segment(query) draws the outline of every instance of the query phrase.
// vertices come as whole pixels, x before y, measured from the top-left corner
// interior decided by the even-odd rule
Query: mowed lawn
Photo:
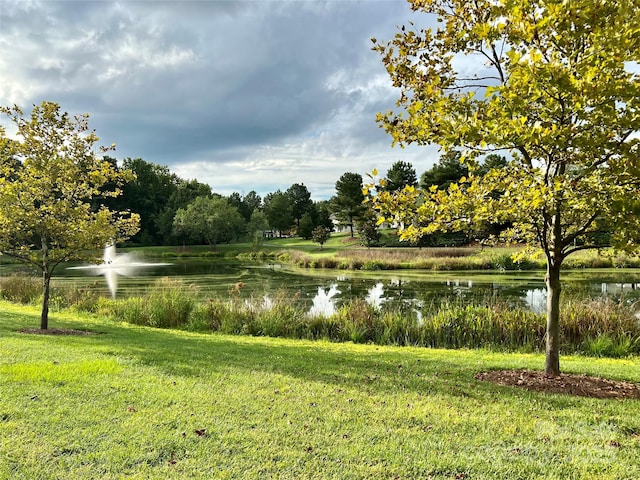
[[[18,333],[19,328],[39,326],[38,310],[0,302],[0,479],[179,479],[183,478],[382,479],[635,479],[640,478],[640,400],[602,400],[528,392],[519,388],[500,387],[473,379],[477,371],[508,368],[542,369],[543,356],[490,353],[486,351],[417,349],[205,334],[137,327],[69,313],[53,314],[49,326],[92,330],[101,334],[86,336],[47,336]],[[613,360],[563,356],[563,370],[640,382],[640,358]]]

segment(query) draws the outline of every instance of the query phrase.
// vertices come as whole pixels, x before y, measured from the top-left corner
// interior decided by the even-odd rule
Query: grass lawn
[[[102,334],[86,336],[46,336],[17,333],[16,329],[39,326],[37,309],[0,303],[0,479],[230,478],[353,479],[357,478],[406,479],[640,479],[640,400],[601,400],[530,392],[474,380],[474,374],[492,368],[542,369],[543,357],[464,350],[457,351],[386,347],[191,333],[114,324],[95,317],[53,313],[50,327],[88,329]],[[563,356],[563,370],[640,382],[640,358],[611,360]]]

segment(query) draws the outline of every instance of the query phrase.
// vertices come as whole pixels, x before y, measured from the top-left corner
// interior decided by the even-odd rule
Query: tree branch
[[[565,251],[564,252],[564,256],[565,258],[574,253],[578,251],[598,249],[610,247],[610,246],[609,242],[605,244],[579,245],[570,248]]]
[[[597,233],[595,232],[589,232],[588,229],[598,217],[600,213],[594,213],[584,224],[581,228],[572,234],[568,235],[563,241],[563,248],[570,245],[580,236],[589,233]]]

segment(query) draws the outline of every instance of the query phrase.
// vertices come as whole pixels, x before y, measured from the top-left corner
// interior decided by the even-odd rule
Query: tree
[[[315,205],[317,214],[316,223],[317,226],[323,226],[327,228],[333,232],[334,224],[331,218],[330,207],[330,202],[326,200],[322,200],[315,203]]]
[[[406,186],[417,186],[418,182],[416,172],[411,163],[403,161],[396,161],[387,172],[384,188],[389,191],[395,191],[400,190]]]
[[[432,186],[436,186],[442,190],[446,190],[453,183],[459,182],[461,178],[466,178],[469,174],[469,170],[468,166],[461,162],[461,151],[451,150],[441,155],[439,162],[430,169],[424,172],[421,177],[420,184],[421,188],[428,189]]]
[[[313,206],[310,193],[304,184],[293,184],[287,189],[286,193],[290,200],[291,204],[291,211],[294,221],[298,227],[300,224],[300,220],[306,212],[307,213]]]
[[[176,191],[180,179],[165,166],[155,164],[139,158],[124,158],[123,167],[130,170],[135,174],[135,179],[124,186],[122,197],[120,201],[134,212],[140,214],[140,232],[131,240],[143,245],[156,245],[165,243],[159,232],[157,221],[172,194]]]
[[[294,221],[293,218],[291,201],[288,195],[279,190],[275,192],[268,194],[264,200],[263,210],[271,227],[275,230],[278,230],[280,234],[285,230],[290,229],[293,225]]]
[[[464,184],[453,183],[447,191],[407,189],[396,196],[382,192],[376,202],[405,221],[404,238],[410,238],[442,228],[454,230],[489,221],[513,221],[513,227],[505,232],[507,238],[540,247],[546,258],[547,315],[545,372],[549,375],[559,375],[561,268],[565,259],[576,251],[610,245],[633,250],[640,239],[639,164],[640,80],[638,71],[627,67],[640,58],[640,18],[637,14],[638,1],[568,0],[413,0],[411,9],[435,15],[438,21],[436,29],[419,30],[403,27],[389,43],[375,43],[394,85],[402,90],[397,104],[405,113],[380,113],[378,119],[397,144],[439,144],[445,151],[460,149],[464,164],[474,168],[478,156],[503,150],[512,158],[506,167],[490,169],[483,177],[471,174]],[[599,233],[611,229],[610,238]],[[455,71],[463,62],[468,68]],[[476,73],[467,73],[470,68],[477,68]]]
[[[365,212],[359,220],[357,224],[359,233],[365,246],[370,247],[378,245],[381,238],[381,233],[378,227],[378,216],[373,208],[367,208]]]
[[[158,237],[158,241],[166,245],[177,244],[174,242],[184,242],[186,239],[177,235],[173,225],[173,221],[178,210],[185,208],[197,198],[202,196],[209,197],[213,194],[209,185],[201,183],[196,180],[184,180],[178,177],[176,188],[169,198],[162,210],[153,216],[156,232]]]
[[[0,112],[8,116],[17,129],[17,140],[8,138],[0,126],[0,252],[39,269],[43,279],[43,294],[40,327],[47,330],[51,279],[56,269],[62,262],[75,261],[97,262],[106,243],[117,243],[135,233],[138,228],[139,217],[128,212],[112,210],[95,202],[96,198],[114,197],[120,194],[119,186],[133,177],[128,170],[117,171],[111,162],[95,154],[94,146],[99,140],[95,133],[88,129],[88,114],[77,115],[71,118],[68,113],[62,113],[58,104],[46,101],[32,109],[29,119],[19,107],[0,107]]]
[[[330,237],[331,235],[331,230],[325,227],[319,226],[313,230],[312,234],[312,238],[313,242],[321,244],[320,245],[321,250],[323,246]]]
[[[253,212],[249,221],[247,224],[247,231],[249,236],[252,240],[255,247],[259,246],[261,244],[264,237],[264,231],[268,229],[269,225],[266,216],[261,210],[255,209]]]
[[[217,244],[230,241],[238,237],[244,231],[246,224],[236,207],[229,205],[226,198],[219,197],[198,197],[184,209],[178,209],[174,221],[174,227],[180,233],[187,234],[194,242],[204,241],[215,250]]]
[[[242,196],[238,192],[234,192],[227,197],[227,201],[229,205],[235,207],[242,216],[245,217],[244,204],[242,200]],[[247,220],[251,217],[249,212],[249,218],[244,218]]]
[[[260,210],[262,207],[262,200],[260,196],[256,192],[252,190],[243,197],[243,202],[245,206],[245,211],[249,213],[249,219],[251,216],[256,210]]]
[[[319,226],[327,228],[332,232],[334,225],[329,212],[329,202],[325,200],[312,203],[300,220],[299,225],[297,229],[297,233],[301,238],[309,240],[312,239],[314,229]]]
[[[306,212],[302,217],[299,222],[297,230],[297,235],[302,238],[306,240],[312,239],[313,235],[313,230],[318,226],[314,217],[317,217],[317,213],[316,216],[309,212]]]
[[[350,228],[351,237],[354,237],[354,221],[361,215],[365,208],[363,204],[364,199],[362,175],[355,173],[345,172],[336,183],[336,195],[331,200],[331,207],[333,212],[339,221]]]
[[[508,162],[505,156],[500,155],[493,153],[486,156],[478,167],[475,173],[479,176],[483,176],[493,170],[503,168],[507,166]]]

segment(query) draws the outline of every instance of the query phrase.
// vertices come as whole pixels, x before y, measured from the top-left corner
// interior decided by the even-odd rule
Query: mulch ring
[[[100,332],[89,331],[85,330],[81,330],[58,328],[45,329],[33,328],[25,328],[17,331],[20,333],[30,334],[47,335],[74,335],[79,336],[94,335],[98,335]]]
[[[556,377],[548,376],[543,371],[513,370],[481,372],[475,375],[475,379],[491,382],[503,386],[521,387],[525,389],[547,393],[559,393],[592,398],[613,399],[640,399],[640,385],[624,381],[618,381],[584,375],[562,374]]]

